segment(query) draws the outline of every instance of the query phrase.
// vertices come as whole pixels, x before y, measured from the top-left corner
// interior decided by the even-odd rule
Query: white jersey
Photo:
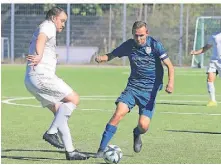
[[[210,36],[208,43],[209,44],[213,46],[212,49],[213,49],[212,51],[212,55],[210,59],[211,60],[219,60],[220,62],[221,58],[221,32],[217,32]]]
[[[29,54],[37,55],[36,54],[36,41],[39,34],[42,33],[46,34],[48,38],[44,48],[43,56],[40,62],[37,66],[34,67],[34,68],[27,65],[26,70],[25,81],[25,85],[27,89],[37,100],[41,102],[42,106],[45,107],[49,105],[53,105],[59,102],[65,97],[71,93],[72,93],[72,88],[61,79],[57,77],[55,73],[57,60],[55,51],[56,45],[56,28],[53,22],[51,21],[45,20],[47,21],[42,22],[33,34],[29,49]]]
[[[36,42],[37,38],[40,33],[44,33],[47,37],[48,38],[45,45],[43,53],[43,56],[41,60],[35,68],[33,71],[33,67],[31,67],[27,65],[26,72],[27,75],[39,74],[43,73],[47,74],[47,73],[51,74],[55,74],[56,67],[57,61],[55,49],[56,47],[56,27],[52,21],[45,20],[45,21],[41,23],[34,33],[31,40],[29,48],[29,54],[32,55],[36,55]]]

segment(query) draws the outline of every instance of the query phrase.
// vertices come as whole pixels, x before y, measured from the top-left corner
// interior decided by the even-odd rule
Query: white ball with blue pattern
[[[123,155],[122,150],[116,145],[109,145],[105,148],[104,153],[104,159],[106,163],[111,164],[115,164],[119,163]]]

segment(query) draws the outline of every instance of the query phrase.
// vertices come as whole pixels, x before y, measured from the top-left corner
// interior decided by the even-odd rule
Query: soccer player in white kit
[[[217,32],[210,36],[208,43],[205,46],[198,50],[192,50],[191,53],[193,55],[198,55],[205,52],[212,47],[213,48],[212,52],[212,56],[211,56],[207,71],[208,76],[207,77],[207,86],[210,97],[210,101],[208,102],[207,106],[217,106],[217,102],[215,96],[215,89],[214,82],[216,78],[216,75],[219,74],[220,79],[221,77],[221,32]]]
[[[55,73],[57,60],[55,51],[56,45],[56,32],[60,32],[64,29],[67,18],[66,12],[62,8],[54,7],[48,11],[46,15],[46,20],[41,23],[34,33],[31,40],[29,50],[29,55],[26,56],[27,62],[26,72],[25,77],[25,85],[28,91],[41,103],[43,107],[46,107],[54,113],[54,118],[52,123],[50,127],[43,136],[43,139],[48,142],[52,145],[58,148],[65,148],[66,158],[68,160],[85,160],[89,158],[88,155],[81,153],[75,149],[72,143],[72,139],[69,127],[67,122],[73,111],[79,103],[79,97],[77,93],[71,89],[71,87],[65,83],[62,79],[58,78]],[[59,133],[63,143],[64,144],[60,143],[57,133]]]

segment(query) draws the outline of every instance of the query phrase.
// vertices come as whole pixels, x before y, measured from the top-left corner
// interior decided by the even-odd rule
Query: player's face
[[[134,34],[133,35],[134,39],[137,44],[138,45],[142,46],[143,45],[146,43],[146,39],[148,35],[148,29],[147,31],[146,27],[143,26],[143,27],[137,29],[133,32]]]
[[[55,24],[57,32],[61,32],[65,27],[65,24],[67,20],[67,16],[65,12],[61,12],[58,16],[54,17],[53,21]]]

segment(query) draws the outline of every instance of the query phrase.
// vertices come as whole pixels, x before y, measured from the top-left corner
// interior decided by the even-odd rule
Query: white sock
[[[215,87],[213,82],[207,82],[207,86],[210,97],[211,101],[212,101],[216,102],[215,95]]]
[[[61,138],[63,142],[65,149],[68,152],[72,152],[74,149],[72,141],[72,139],[69,127],[68,126],[68,120],[71,115],[73,111],[76,107],[77,106],[72,103],[68,102],[69,103],[65,103],[61,104],[58,110],[51,126],[51,130],[58,129],[61,135]]]
[[[53,122],[50,127],[47,131],[48,134],[53,134],[58,133],[58,134],[60,138],[60,134],[57,127],[56,128],[53,124]],[[54,112],[56,113],[52,113],[54,114],[54,118],[55,118],[58,111]],[[64,103],[62,102],[60,102],[60,105]]]
[[[58,133],[58,127],[53,124],[53,121],[50,127],[47,131],[48,134],[53,134]],[[58,110],[54,115],[54,121],[56,116],[58,112]]]

